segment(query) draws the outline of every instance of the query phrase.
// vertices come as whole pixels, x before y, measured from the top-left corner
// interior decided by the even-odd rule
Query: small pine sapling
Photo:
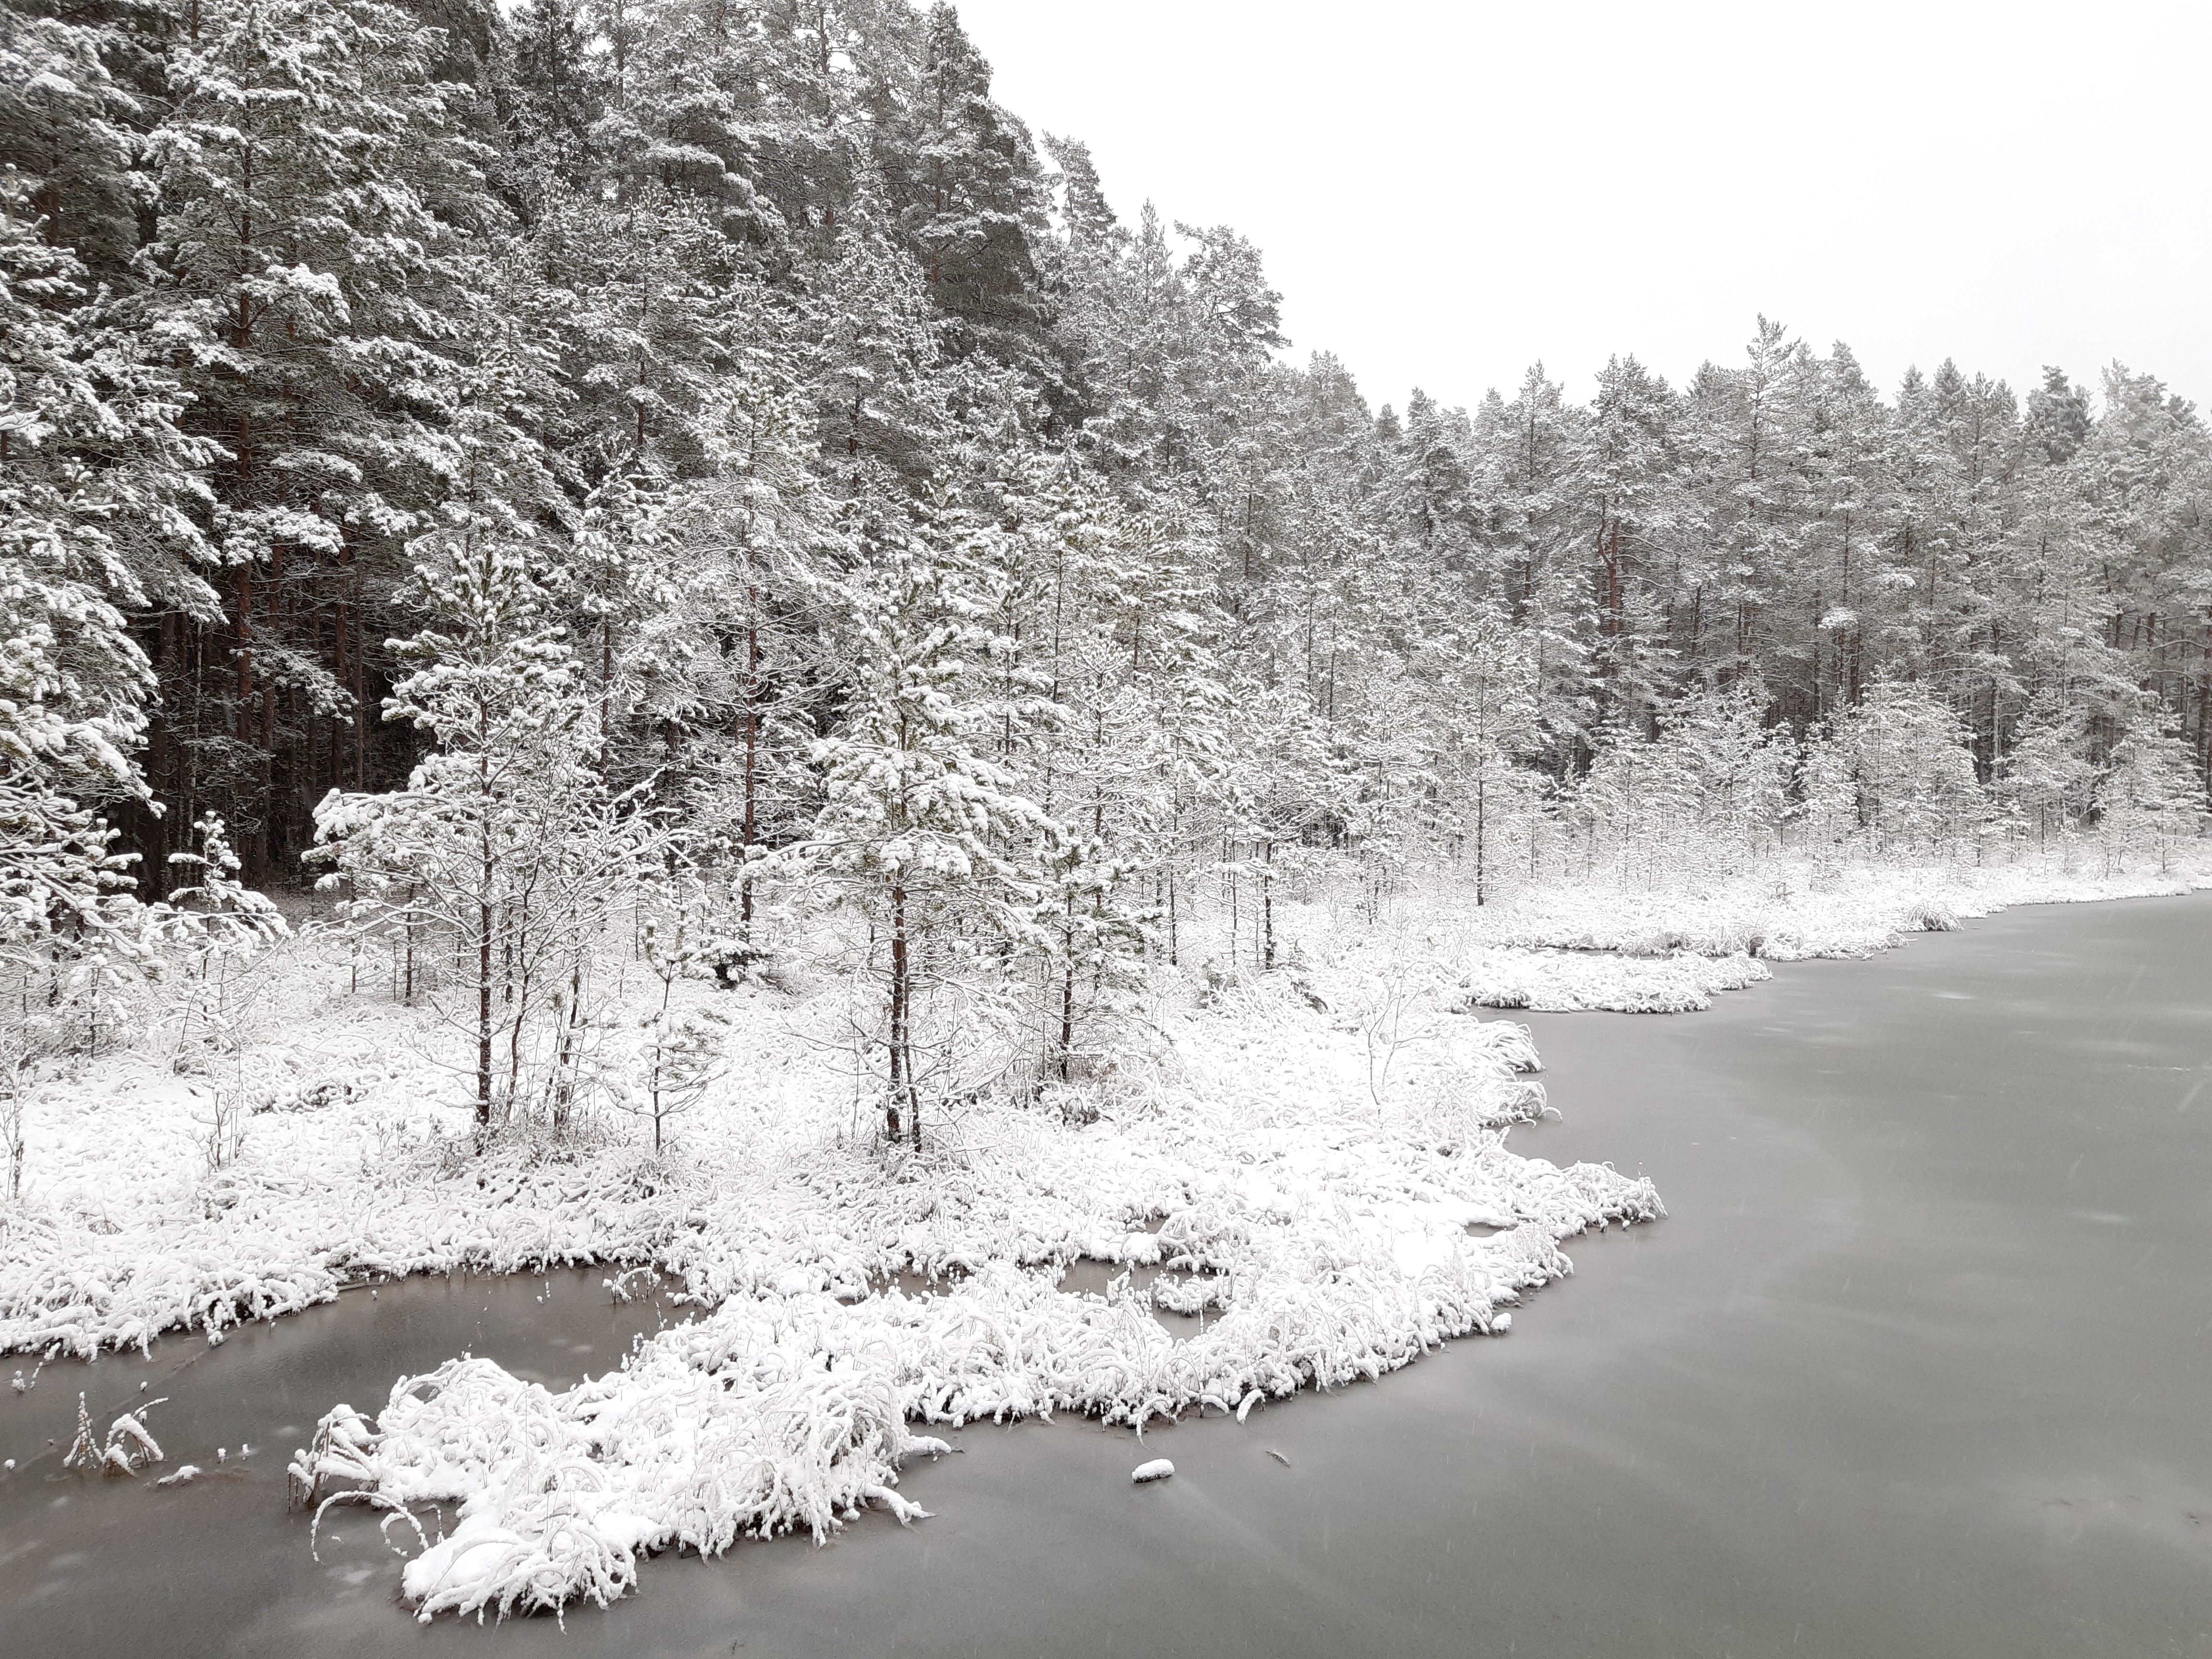
[[[680,1010],[673,1005],[678,981],[702,972],[709,960],[694,912],[704,891],[696,881],[689,881],[673,896],[675,902],[667,912],[643,924],[640,936],[641,956],[659,987],[655,1007],[641,1019],[642,1038],[638,1053],[641,1089],[623,1108],[652,1121],[655,1157],[665,1152],[666,1122],[694,1108],[725,1068],[721,1042],[727,1018],[714,1009]]]
[[[149,908],[149,932],[181,957],[181,972],[172,992],[171,1008],[178,1024],[175,1064],[182,1070],[187,1048],[196,1038],[217,1051],[235,1052],[237,1024],[250,997],[240,993],[239,963],[290,933],[289,925],[269,898],[244,886],[238,878],[241,865],[228,838],[223,820],[210,812],[194,825],[202,851],[171,854],[168,862],[181,871],[197,871],[198,880],[172,890],[166,902]]]

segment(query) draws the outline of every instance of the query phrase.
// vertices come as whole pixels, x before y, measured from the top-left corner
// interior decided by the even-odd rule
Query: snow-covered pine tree
[[[2043,385],[2027,396],[2025,434],[2031,446],[2041,451],[2042,459],[2050,465],[2062,465],[2081,450],[2094,427],[2089,390],[2072,382],[2065,371],[2057,366],[2045,365]]]
[[[834,906],[853,912],[868,928],[866,968],[878,995],[863,1040],[883,1054],[882,1098],[886,1139],[920,1141],[923,1103],[963,1087],[951,1047],[960,996],[980,982],[993,989],[1007,953],[1038,950],[1036,856],[1059,846],[1064,833],[1035,801],[1016,792],[1006,769],[985,757],[990,734],[980,727],[992,605],[978,549],[983,528],[940,499],[908,523],[881,513],[853,525],[858,562],[844,584],[843,624],[851,629],[854,672],[843,722],[812,751],[823,804],[803,838],[782,850],[780,860]]]
[[[1675,771],[1684,789],[1688,820],[1680,827],[1727,864],[1753,860],[1775,851],[1790,805],[1790,787],[1796,760],[1796,746],[1785,726],[1768,725],[1766,717],[1772,702],[1764,684],[1748,680],[1720,690],[1692,692],[1668,712],[1661,745],[1676,757]]]
[[[750,933],[757,902],[754,861],[796,832],[805,759],[826,686],[822,610],[836,591],[830,576],[846,550],[832,504],[818,477],[814,413],[783,351],[763,346],[747,349],[740,369],[713,394],[696,422],[696,439],[712,471],[673,491],[665,523],[665,545],[672,552],[671,619],[692,642],[681,678],[669,686],[699,760],[685,774],[702,836],[723,846],[735,860],[739,930]]]
[[[2004,645],[2005,488],[2018,447],[2015,404],[2008,388],[1978,375],[1969,379],[1948,360],[1923,383],[1911,383],[1899,398],[1899,544],[1895,562],[1915,579],[1901,593],[1909,619],[1902,668],[1965,714],[1978,769],[1985,775],[1994,761],[1996,737],[2009,700],[2017,697]]]
[[[861,191],[847,210],[819,270],[811,280],[804,327],[813,344],[806,376],[820,392],[819,446],[836,487],[846,495],[890,487],[898,480],[917,483],[929,474],[951,422],[943,367],[942,327],[913,258],[884,232],[882,198],[866,179]]]
[[[555,444],[587,486],[616,473],[670,479],[698,470],[690,426],[712,387],[732,367],[732,351],[762,299],[711,210],[694,197],[649,182],[617,198],[599,192],[550,191],[530,236],[532,254],[565,298],[557,322],[561,365],[572,402]]]
[[[2132,687],[2150,690],[2185,721],[2184,734],[2193,738],[2202,778],[2212,781],[2212,613],[2204,603],[2206,567],[2212,562],[2212,520],[2205,507],[2212,475],[2212,431],[2197,410],[2153,376],[2134,373],[2116,362],[2103,376],[2103,407],[2087,442],[2069,463],[2100,543],[2100,582],[2108,611],[2106,640],[2123,653]],[[2124,705],[2104,726],[2108,738],[2132,711]]]
[[[592,130],[605,106],[599,60],[592,53],[584,0],[526,0],[507,14],[506,24],[495,36],[483,76],[505,135],[489,175],[525,226],[534,226],[548,203],[586,188],[599,172]]]
[[[143,180],[134,170],[149,111],[111,69],[109,57],[127,60],[150,17],[133,5],[83,9],[21,3],[0,10],[0,167],[14,174],[20,198],[15,212],[38,223],[49,246],[69,250],[99,281],[123,271],[136,251]]]
[[[554,611],[544,565],[519,507],[538,490],[536,455],[489,409],[466,414],[451,437],[452,491],[434,527],[411,545],[417,560],[413,599],[429,623],[393,650],[414,668],[385,702],[386,718],[409,722],[434,744],[404,789],[385,794],[330,793],[317,809],[314,863],[329,870],[324,884],[346,888],[358,922],[429,933],[453,950],[463,995],[447,1012],[473,1040],[473,1100],[479,1125],[526,1103],[534,1023],[581,996],[589,951],[606,916],[624,899],[659,830],[611,795],[597,763],[590,698]]]
[[[1441,570],[1470,569],[1476,557],[1475,505],[1468,455],[1473,441],[1470,423],[1464,410],[1446,410],[1417,387],[1408,399],[1402,433],[1382,484],[1382,507],[1397,524],[1424,567]]]
[[[174,380],[143,361],[136,340],[110,325],[72,252],[52,245],[29,209],[27,180],[0,171],[0,948],[21,971],[48,964],[55,950],[85,961],[110,951],[136,954],[130,856],[118,852],[102,811],[138,805],[148,795],[137,755],[155,678],[131,629],[133,620],[157,605],[208,617],[215,599],[198,573],[207,554],[192,515],[207,447],[179,434],[174,422],[181,402]]]
[[[1276,886],[1296,875],[1310,845],[1330,845],[1358,871],[1370,908],[1379,906],[1401,884],[1408,852],[1401,832],[1412,817],[1417,761],[1411,741],[1346,746],[1311,708],[1300,687],[1264,684],[1231,676],[1217,766],[1196,802],[1200,826],[1212,830],[1218,852],[1216,866],[1229,967],[1271,971],[1278,966],[1279,944],[1275,924]]]
[[[164,981],[167,1016],[175,1021],[179,1058],[193,1044],[235,1055],[240,1048],[238,1019],[243,1000],[234,988],[240,971],[272,944],[289,935],[291,929],[270,897],[242,884],[241,866],[220,819],[210,813],[192,827],[198,850],[170,854],[170,868],[182,881],[163,901],[148,907],[142,925],[148,937],[168,948],[169,957],[155,966]]]
[[[1882,679],[1869,686],[1863,702],[1839,719],[1836,733],[1856,794],[1859,824],[1870,847],[1883,854],[1940,853],[1954,849],[1981,827],[1986,802],[1975,775],[1969,729],[1953,709],[1917,683]]]
[[[1850,756],[1835,730],[1835,717],[1810,729],[1801,745],[1796,777],[1796,799],[1793,816],[1799,830],[1796,844],[1811,854],[1816,872],[1830,870],[1860,833],[1858,793],[1851,772]]]
[[[1479,907],[1493,896],[1500,842],[1535,807],[1537,777],[1524,763],[1540,742],[1534,655],[1498,606],[1486,603],[1475,608],[1462,626],[1449,626],[1425,642],[1413,668],[1430,702],[1434,771],[1441,790],[1451,848],[1459,860],[1471,861],[1474,899]]]
[[[1599,377],[1598,392],[1577,447],[1572,489],[1583,503],[1583,569],[1590,586],[1595,634],[1587,644],[1589,690],[1601,717],[1646,725],[1670,687],[1660,609],[1654,604],[1655,578],[1671,565],[1674,541],[1685,532],[1689,514],[1674,457],[1678,398],[1664,381],[1650,374],[1633,358],[1615,357]]]
[[[726,1018],[713,1008],[684,1010],[675,1003],[675,987],[703,967],[711,942],[705,933],[708,909],[705,884],[680,863],[675,870],[654,872],[646,884],[653,915],[638,927],[636,949],[659,989],[653,1005],[640,1020],[640,1039],[626,1076],[611,1080],[617,1108],[652,1121],[655,1157],[665,1151],[665,1131],[669,1121],[690,1111],[722,1071],[721,1030]]]
[[[1534,661],[1534,684],[1545,761],[1555,775],[1571,764],[1581,735],[1597,719],[1588,668],[1589,641],[1595,635],[1595,606],[1582,573],[1578,507],[1571,479],[1582,412],[1565,404],[1563,389],[1538,364],[1529,370],[1510,403],[1493,392],[1475,413],[1474,434],[1475,486],[1480,501],[1485,562],[1493,574],[1493,592],[1527,640]]]
[[[2097,521],[2069,468],[2033,465],[2010,501],[2002,623],[2008,639],[2006,664],[1991,671],[2037,688],[2004,709],[2007,727],[2027,725],[2039,698],[2047,721],[2054,699],[2112,732],[2128,721],[2139,698],[2138,666],[2111,638],[2119,604],[2106,588],[2106,574],[2126,557]],[[2007,732],[2000,731],[1999,769],[2002,772]]]
[[[2179,737],[2172,711],[2148,703],[2140,708],[2106,758],[2096,781],[2094,798],[2108,867],[2119,868],[2132,853],[2148,852],[2163,872],[2170,869],[2177,848],[2202,836],[2207,807],[2205,793],[2189,745]]]
[[[1803,464],[1811,403],[1817,394],[1818,368],[1802,343],[1790,340],[1782,324],[1761,316],[1739,369],[1703,367],[1685,393],[1685,441],[1699,486],[1689,492],[1673,553],[1677,568],[1657,584],[1663,588],[1696,587],[1700,599],[1680,643],[1717,678],[1734,681],[1779,658],[1794,669],[1784,684],[1802,684],[1811,638],[1798,632],[1784,593],[1803,582]]]
[[[2089,757],[2089,722],[2086,708],[2051,686],[2036,692],[2015,728],[1993,780],[1994,799],[2014,822],[2033,834],[2038,850],[2045,849],[2053,831],[2063,835],[2089,813],[2097,775]]]
[[[1047,852],[1037,922],[1054,945],[1043,969],[1042,1075],[1071,1081],[1080,1050],[1092,1050],[1146,953],[1156,890],[1171,851],[1172,805],[1160,759],[1188,719],[1181,682],[1202,667],[1206,649],[1168,541],[1153,524],[1132,517],[1071,459],[1018,452],[983,488],[994,532],[984,544],[994,574],[988,720],[998,759],[1012,769],[1020,787],[1068,830],[1062,844]]]
[[[347,617],[356,650],[362,636],[361,570],[392,562],[416,525],[432,431],[452,406],[460,295],[477,271],[465,256],[470,235],[497,228],[502,216],[480,177],[484,152],[455,118],[462,90],[432,72],[444,55],[441,36],[381,0],[197,0],[193,28],[168,43],[167,110],[148,141],[159,210],[130,307],[137,326],[182,368],[193,433],[221,441],[228,454],[210,475],[216,496],[211,537],[227,568],[228,628],[165,644],[161,666],[173,760],[156,784],[190,818],[207,802],[222,809],[255,879],[285,864],[306,805],[341,773],[357,676],[336,672],[326,631]]]
[[[928,9],[915,84],[889,127],[879,133],[876,156],[902,232],[920,265],[931,300],[947,321],[949,345],[957,356],[981,353],[1019,372],[1034,387],[1056,394],[1060,376],[1048,335],[1033,243],[1044,239],[1047,223],[1043,175],[1025,126],[990,97],[991,70],[962,28],[954,6],[938,0]]]
[[[1802,619],[1805,663],[1802,691],[1782,684],[1781,713],[1795,727],[1811,725],[1856,700],[1866,677],[1869,640],[1880,639],[1884,597],[1880,556],[1880,534],[1889,485],[1886,452],[1889,414],[1848,348],[1838,343],[1827,359],[1808,363],[1794,426],[1794,461],[1802,490],[1796,501],[1799,523],[1791,532],[1797,567],[1778,590],[1775,632],[1778,641],[1793,629],[1791,617]],[[1758,670],[1763,678],[1774,672],[1763,661]]]
[[[650,716],[641,718],[649,700],[667,703],[667,686],[644,684],[653,678],[681,684],[683,659],[693,647],[679,616],[671,614],[676,580],[666,548],[667,490],[664,483],[647,473],[612,472],[586,495],[567,555],[548,577],[561,586],[577,620],[581,659],[578,669],[592,703],[595,763],[605,777],[635,782],[639,772],[654,770]]]

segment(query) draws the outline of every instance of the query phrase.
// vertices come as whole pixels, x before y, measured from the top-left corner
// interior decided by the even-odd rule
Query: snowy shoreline
[[[1951,931],[1963,921],[2021,906],[2177,896],[2212,887],[2212,872],[2179,866],[2170,871],[2087,875],[2037,861],[1957,868],[1849,868],[1820,878],[1804,864],[1778,861],[1741,877],[1696,889],[1638,890],[1615,886],[1560,887],[1497,907],[1488,941],[1469,951],[1463,989],[1471,1006],[1544,1012],[1683,1012],[1707,1008],[1720,992],[1745,988],[1771,977],[1770,963],[1871,957],[1918,933]]]
[[[729,1010],[741,1066],[659,1159],[621,1121],[564,1138],[518,1127],[477,1145],[465,1131],[423,1011],[343,993],[343,963],[300,951],[288,1003],[241,1060],[258,1079],[240,1155],[210,1175],[193,1078],[177,1076],[152,1035],[33,1101],[26,1190],[0,1248],[0,1344],[19,1352],[90,1355],[328,1302],[348,1283],[422,1272],[652,1264],[678,1276],[703,1314],[642,1344],[621,1369],[556,1395],[478,1358],[401,1382],[374,1425],[341,1407],[299,1468],[302,1492],[406,1508],[460,1504],[457,1525],[408,1565],[405,1593],[420,1611],[521,1611],[623,1594],[645,1553],[805,1528],[821,1537],[869,1503],[916,1514],[893,1490],[902,1459],[938,1446],[908,1425],[1074,1411],[1131,1425],[1383,1375],[1451,1337],[1504,1329],[1521,1296],[1572,1270],[1560,1245],[1583,1231],[1664,1214],[1652,1182],[1585,1163],[1564,1169],[1507,1150],[1509,1128],[1546,1110],[1526,1033],[1486,1006],[1679,1011],[1767,976],[1765,961],[1871,955],[1907,934],[2015,904],[2180,893],[2212,883],[2191,874],[2087,878],[2041,868],[1819,872],[1782,865],[1697,892],[1559,888],[1479,912],[1429,906],[1426,930],[1324,948],[1332,917],[1305,916],[1306,963],[1267,975],[1158,987],[1147,1051],[1057,1110],[982,1101],[939,1126],[927,1148],[886,1159],[811,1031],[835,996],[684,988]],[[1121,1280],[1103,1298],[1055,1287],[1074,1261],[1159,1271],[1146,1290]],[[1151,1306],[1206,1316],[1188,1338],[1163,1330]],[[934,1280],[934,1294],[902,1294],[900,1274]]]

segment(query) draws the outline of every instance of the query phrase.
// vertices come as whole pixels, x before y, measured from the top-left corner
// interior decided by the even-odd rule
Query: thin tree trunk
[[[1486,903],[1486,783],[1485,778],[1478,772],[1475,790],[1475,902],[1479,907]]]
[[[902,1136],[901,1098],[911,1091],[911,1056],[908,1041],[910,968],[906,927],[906,892],[902,884],[894,884],[890,890],[891,917],[889,1052],[888,1066],[890,1090],[886,1103],[886,1135],[894,1146]]]
[[[756,592],[748,586],[748,662],[745,690],[743,832],[740,880],[740,922],[748,938],[753,917],[753,889],[749,861],[757,831],[757,771],[759,647]]]
[[[1275,964],[1274,933],[1273,925],[1272,891],[1275,844],[1271,836],[1266,842],[1264,858],[1268,869],[1262,878],[1263,948],[1262,971],[1272,971]]]
[[[1071,952],[1069,958],[1064,964],[1060,1002],[1058,1070],[1060,1079],[1064,1084],[1071,1079],[1073,1034],[1074,1019],[1076,969]]]
[[[489,1124],[493,1058],[493,893],[495,866],[490,817],[492,807],[489,781],[487,711],[479,710],[479,858],[477,981],[477,1120],[480,1126]]]

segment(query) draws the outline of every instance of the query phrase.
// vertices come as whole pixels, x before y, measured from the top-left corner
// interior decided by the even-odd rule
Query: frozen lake
[[[416,1626],[394,1603],[398,1567],[364,1512],[335,1511],[319,1565],[283,1498],[283,1461],[331,1402],[379,1407],[393,1377],[469,1349],[557,1385],[610,1364],[660,1316],[649,1303],[611,1308],[594,1271],[544,1280],[413,1282],[234,1335],[222,1349],[177,1340],[138,1359],[50,1367],[29,1395],[0,1395],[0,1453],[27,1464],[0,1481],[0,1622],[10,1655],[280,1655],[459,1650],[603,1655],[1832,1655],[2212,1654],[2212,896],[2014,911],[1865,963],[1802,963],[1703,1014],[1530,1016],[1564,1123],[1516,1131],[1514,1146],[1564,1162],[1588,1153],[1656,1176],[1670,1219],[1571,1245],[1582,1273],[1536,1297],[1506,1339],[1460,1343],[1382,1382],[1147,1435],[1068,1424],[967,1430],[962,1456],[913,1465],[902,1490],[937,1513],[909,1531],[874,1516],[819,1551],[804,1540],[740,1547],[720,1562],[660,1560],[615,1610],[491,1628]],[[254,1455],[187,1487],[49,1478],[84,1387],[101,1429],[144,1380],[172,1401],[150,1419],[174,1467],[251,1441]],[[1176,1460],[1175,1480],[1133,1489],[1128,1469],[1159,1454]]]

